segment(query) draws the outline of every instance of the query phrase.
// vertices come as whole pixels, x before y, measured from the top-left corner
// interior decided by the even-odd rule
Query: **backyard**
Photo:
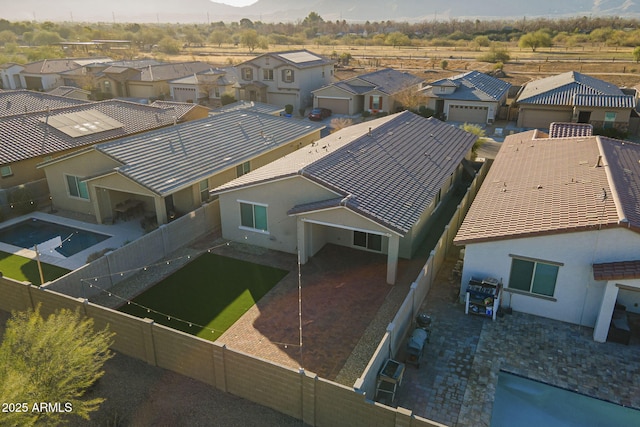
[[[193,261],[119,308],[120,311],[140,317],[151,318],[163,325],[195,335],[213,342],[289,272],[288,271],[209,253],[204,253]]]
[[[3,276],[20,281],[26,281],[38,286],[42,284],[40,278],[37,261],[20,256],[0,251],[0,271]],[[69,270],[45,263],[41,263],[45,282],[54,280],[68,273]]]

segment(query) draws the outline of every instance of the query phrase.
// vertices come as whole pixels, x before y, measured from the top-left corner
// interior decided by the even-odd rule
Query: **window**
[[[69,195],[73,197],[81,198],[82,199],[89,200],[89,196],[88,189],[86,182],[82,181],[80,177],[68,175],[66,177],[68,187]]]
[[[217,86],[216,85],[210,92],[209,96],[213,98],[220,98],[220,88]]]
[[[357,246],[380,252],[382,251],[382,236],[377,234],[373,234],[359,231],[354,231],[353,238],[353,242],[354,246]]]
[[[242,78],[245,80],[253,80],[253,69],[248,67],[244,67],[246,68],[242,68]]]
[[[209,188],[208,179],[205,179],[199,183],[199,187],[200,195],[201,202],[205,202],[209,200]]]
[[[378,110],[382,109],[382,96],[378,95],[371,95],[370,100],[370,109],[374,110]]]
[[[560,264],[551,264],[538,261],[513,258],[509,282],[509,288],[540,295],[552,297],[554,294]]]
[[[263,80],[267,81],[271,81],[274,80],[274,76],[273,69],[263,69]]]
[[[104,81],[104,92],[107,93],[111,93],[111,83],[108,81]]]
[[[239,177],[250,172],[250,161],[247,161],[242,164],[237,166],[236,168],[236,172],[238,178]]]
[[[261,205],[244,202],[240,202],[241,226],[250,229],[263,231],[267,231],[267,205]]]
[[[13,175],[13,174],[11,166],[4,166],[0,167],[0,176],[4,177],[8,177]]]
[[[616,118],[616,112],[605,112],[605,114],[603,128],[612,128],[614,125]]]
[[[282,78],[283,82],[288,83],[292,83],[294,80],[294,70],[290,69],[285,69],[283,70],[282,71]]]

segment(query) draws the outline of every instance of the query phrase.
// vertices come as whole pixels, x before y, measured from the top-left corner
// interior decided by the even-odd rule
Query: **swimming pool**
[[[500,372],[496,389],[491,422],[491,427],[504,427],[508,426],[529,427],[569,427],[636,426],[640,425],[640,411],[584,395],[505,372]]]
[[[54,251],[65,257],[69,257],[82,251],[102,241],[107,239],[111,236],[90,231],[70,227],[33,218],[20,222],[5,228],[0,229],[0,242],[23,248],[33,249],[34,245],[39,245],[38,252]]]

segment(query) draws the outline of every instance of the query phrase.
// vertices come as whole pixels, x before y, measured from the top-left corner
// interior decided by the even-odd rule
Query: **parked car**
[[[324,108],[313,108],[307,117],[311,120],[322,120],[330,116],[331,116],[332,112],[330,109]]]

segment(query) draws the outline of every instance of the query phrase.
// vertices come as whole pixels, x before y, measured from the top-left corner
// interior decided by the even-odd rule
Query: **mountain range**
[[[93,22],[156,22],[183,23],[232,22],[245,18],[267,22],[295,22],[304,18],[312,11],[317,12],[325,20],[343,20],[360,22],[393,20],[407,22],[459,19],[477,19],[481,20],[535,18],[558,18],[574,16],[619,16],[629,18],[640,18],[640,3],[632,0],[545,0],[531,1],[513,0],[509,2],[502,0],[331,0],[260,0],[249,6],[235,7],[207,0],[111,0],[107,2],[94,0],[22,0],[4,3],[0,17],[14,21],[19,20]]]

